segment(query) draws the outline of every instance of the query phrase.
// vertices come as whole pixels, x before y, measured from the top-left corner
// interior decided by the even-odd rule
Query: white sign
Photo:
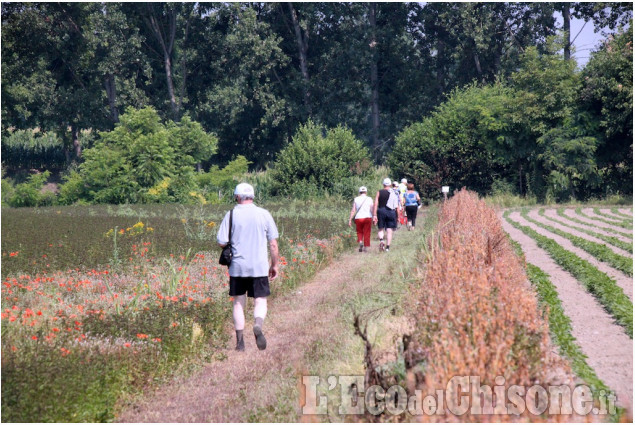
[[[449,186],[442,186],[442,193],[449,193]]]

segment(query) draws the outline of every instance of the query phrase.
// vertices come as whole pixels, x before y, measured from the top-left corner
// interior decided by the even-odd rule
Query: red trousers
[[[357,219],[355,220],[357,235],[358,243],[363,242],[365,247],[370,247],[370,243],[372,223],[372,218],[363,218],[361,219]]]

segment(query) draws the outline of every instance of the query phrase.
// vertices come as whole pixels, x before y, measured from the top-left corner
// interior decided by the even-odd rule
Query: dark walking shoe
[[[265,350],[267,345],[267,343],[264,335],[260,326],[258,325],[254,325],[253,329],[256,341],[256,344],[259,350]]]
[[[363,250],[363,244],[360,244],[359,247],[359,252],[362,252]]]
[[[245,347],[244,340],[245,339],[241,338],[237,341],[236,350],[236,351],[243,352],[245,351]]]

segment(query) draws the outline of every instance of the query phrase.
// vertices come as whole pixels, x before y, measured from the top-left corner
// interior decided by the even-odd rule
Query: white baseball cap
[[[361,192],[365,193],[367,192],[367,188],[365,186],[361,186],[359,189],[359,193],[363,193]]]
[[[402,178],[401,181],[401,183],[405,183],[403,184],[407,183],[407,179],[406,178]]]
[[[395,186],[397,186],[399,183],[396,181],[394,181],[393,184]]]
[[[234,193],[234,195],[251,196],[255,195],[254,194],[254,190],[253,186],[247,183],[241,183],[236,186]]]
[[[386,186],[393,184],[391,183],[391,179],[389,178],[385,178],[383,181],[383,185]]]

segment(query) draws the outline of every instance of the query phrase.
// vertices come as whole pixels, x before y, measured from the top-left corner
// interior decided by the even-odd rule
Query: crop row
[[[609,210],[615,215],[631,221],[632,223],[633,219],[633,216],[631,215],[625,214],[619,211],[620,210],[616,207],[614,207]]]
[[[522,225],[510,219],[509,210],[504,213],[505,219],[512,225],[534,239],[538,245],[543,249],[560,265],[584,285],[587,290],[597,298],[600,303],[615,319],[620,325],[624,327],[629,337],[633,338],[633,304],[612,278],[600,271],[588,262],[563,248],[553,240],[542,235],[527,226]]]
[[[557,214],[562,217],[570,221],[587,226],[591,225],[589,222],[578,219],[579,218],[569,216],[564,213],[565,208],[557,208]],[[633,235],[618,231],[612,228],[604,227],[606,226],[601,226],[596,223],[594,226],[607,232],[615,234],[632,240]]]
[[[615,210],[616,212],[616,208],[611,210],[612,214],[609,214],[601,211],[600,208],[593,208],[593,211],[596,216],[598,216],[614,221],[623,222],[621,223],[628,224],[631,228],[633,223],[632,217],[628,218],[620,214],[614,215],[616,213],[612,211]]]
[[[571,241],[573,245],[585,251],[601,261],[606,263],[632,277],[633,275],[633,262],[632,258],[628,258],[615,253],[605,245],[590,241],[584,238],[578,237],[559,229],[544,223],[535,220],[528,216],[528,209],[524,208],[521,213],[522,217],[526,220],[534,224]]]
[[[538,213],[543,217],[551,221],[556,223],[573,229],[584,233],[606,242],[614,246],[629,252],[633,254],[633,244],[631,243],[625,242],[616,237],[606,235],[594,232],[585,228],[579,227],[567,222],[562,221],[545,215],[545,209],[541,208]]]
[[[586,214],[583,212],[581,207],[579,207],[575,209],[575,210],[577,214],[588,219],[595,220],[593,221],[598,221],[611,225],[621,227],[627,229],[632,229],[632,221],[631,223],[623,221],[618,222],[604,219],[600,217],[596,217],[590,216]]]
[[[572,333],[571,321],[564,311],[556,289],[551,281],[550,276],[538,267],[530,263],[526,263],[526,268],[528,279],[536,290],[544,311],[548,318],[550,331],[553,340],[560,348],[561,353],[568,358],[575,373],[592,387],[594,393],[598,395],[600,390],[608,391],[608,387],[598,378],[595,372],[586,361],[587,356],[581,350]],[[524,253],[519,243],[509,239],[517,255],[524,259]]]

